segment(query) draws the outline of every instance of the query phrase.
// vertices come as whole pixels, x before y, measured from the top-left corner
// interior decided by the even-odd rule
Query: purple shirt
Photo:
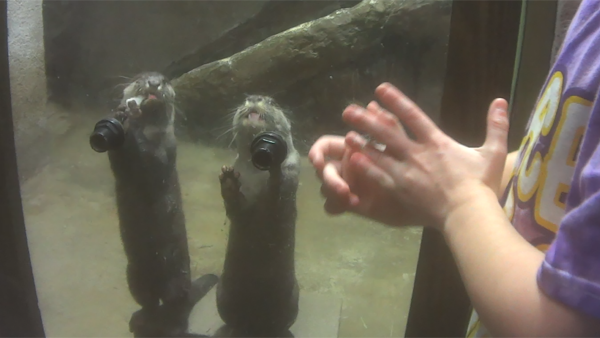
[[[502,200],[505,212],[518,232],[533,245],[546,253],[545,260],[538,273],[538,285],[548,296],[579,311],[600,319],[600,102],[597,97],[600,86],[600,0],[583,0],[571,24],[559,53],[545,83],[529,121],[510,180]],[[471,319],[467,337],[482,337],[490,335],[474,313]]]
[[[600,0],[584,0],[572,22],[560,52],[539,97],[520,148],[512,177],[504,196],[504,208],[516,229],[532,244],[547,254],[538,274],[538,284],[547,295],[575,309],[600,319],[600,103],[597,99],[600,82]]]

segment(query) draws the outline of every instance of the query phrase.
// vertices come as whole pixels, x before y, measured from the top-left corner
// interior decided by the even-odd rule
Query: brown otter
[[[188,336],[188,318],[194,304],[212,288],[219,279],[214,275],[206,275],[191,283],[190,261],[182,200],[176,165],[176,141],[174,133],[175,95],[173,88],[163,75],[155,72],[148,72],[138,75],[123,91],[123,97],[117,113],[120,119],[126,121],[127,129],[124,142],[120,147],[107,151],[115,181],[116,200],[122,241],[128,261],[127,279],[131,295],[142,308],[133,314],[130,321],[130,330],[136,336]]]
[[[295,273],[294,251],[295,247],[295,224],[297,216],[296,198],[300,169],[299,155],[293,145],[290,121],[271,97],[252,95],[234,112],[233,123],[234,139],[238,154],[233,167],[223,167],[220,175],[221,189],[227,216],[231,222],[224,266],[217,288],[217,306],[219,314],[226,325],[219,331],[235,335],[260,337],[289,335],[289,329],[295,322],[298,312],[299,289]],[[287,156],[281,165],[272,167],[267,171],[257,170],[251,160],[250,146],[255,136],[264,131],[277,132],[287,143]]]

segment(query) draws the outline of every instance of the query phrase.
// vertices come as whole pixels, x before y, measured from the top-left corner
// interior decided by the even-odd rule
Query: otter
[[[155,313],[148,317],[145,317],[141,310],[134,313],[130,322],[130,331],[134,332],[134,337],[209,337],[205,335],[187,332],[188,322],[188,318],[194,307],[212,288],[218,281],[218,277],[213,274],[206,274],[193,281],[189,292],[187,301],[174,312],[172,308],[169,304],[163,304],[159,306]]]
[[[297,216],[296,195],[298,187],[300,170],[300,157],[293,144],[290,121],[273,99],[267,96],[251,95],[234,111],[233,124],[234,141],[237,149],[237,156],[233,167],[223,166],[219,176],[226,214],[231,223],[223,269],[217,287],[217,306],[218,312],[225,325],[220,331],[235,335],[260,337],[290,335],[289,328],[295,323],[298,313],[299,288],[295,272],[295,224]],[[281,165],[272,167],[267,171],[258,170],[251,162],[250,144],[258,134],[265,131],[278,132],[287,143],[287,156]]]
[[[174,133],[175,91],[167,79],[158,72],[145,72],[135,77],[131,83],[124,88],[122,99],[116,114],[119,119],[126,121],[127,129],[124,142],[120,147],[107,151],[115,182],[115,189],[121,239],[128,262],[126,271],[127,281],[131,295],[142,308],[131,316],[129,327],[134,336],[158,336],[165,337],[188,336],[188,318],[193,306],[218,282],[218,277],[209,273],[191,283],[190,262],[184,213],[176,163],[176,141]]]

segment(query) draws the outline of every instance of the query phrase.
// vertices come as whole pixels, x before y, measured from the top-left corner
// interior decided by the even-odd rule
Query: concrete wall
[[[7,4],[10,78],[11,82],[12,109],[19,170],[21,179],[25,179],[44,163],[51,148],[53,137],[63,131],[64,124],[60,123],[59,114],[46,104],[47,100],[43,35],[42,6],[42,0],[9,0]]]

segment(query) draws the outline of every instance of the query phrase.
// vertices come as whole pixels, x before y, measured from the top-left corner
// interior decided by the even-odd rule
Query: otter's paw
[[[223,166],[221,170],[221,174],[219,175],[219,179],[222,187],[228,190],[238,190],[241,185],[239,180],[240,174],[239,172],[235,171],[233,167]]]
[[[139,106],[134,97],[133,99],[129,99],[126,101],[126,105],[129,110],[134,111],[139,109]]]
[[[161,99],[154,97],[156,98],[149,98],[144,100],[140,103],[139,108],[140,112],[145,114],[152,113],[160,113],[164,112],[166,108],[166,104],[165,100]]]
[[[134,101],[133,100],[134,109],[133,109],[125,104],[122,104],[118,106],[114,112],[114,117],[119,120],[123,121],[127,119],[136,118],[140,116],[141,112]]]
[[[243,185],[240,181],[240,173],[236,171],[231,167],[224,166],[221,169],[221,175],[219,175],[219,179],[221,182],[221,195],[225,204],[225,208],[228,215],[240,208],[242,201],[244,197],[239,188]]]
[[[114,112],[114,116],[117,120],[122,121],[129,117],[130,114],[129,113],[125,106],[119,106]]]
[[[139,310],[135,312],[134,312],[131,317],[129,323],[129,328],[130,332],[138,334],[140,334],[147,331],[148,321],[148,319],[146,314],[143,310]]]
[[[131,104],[128,110],[128,111],[131,118],[139,118],[142,114],[142,112],[140,108],[136,103],[135,100],[132,105]]]

